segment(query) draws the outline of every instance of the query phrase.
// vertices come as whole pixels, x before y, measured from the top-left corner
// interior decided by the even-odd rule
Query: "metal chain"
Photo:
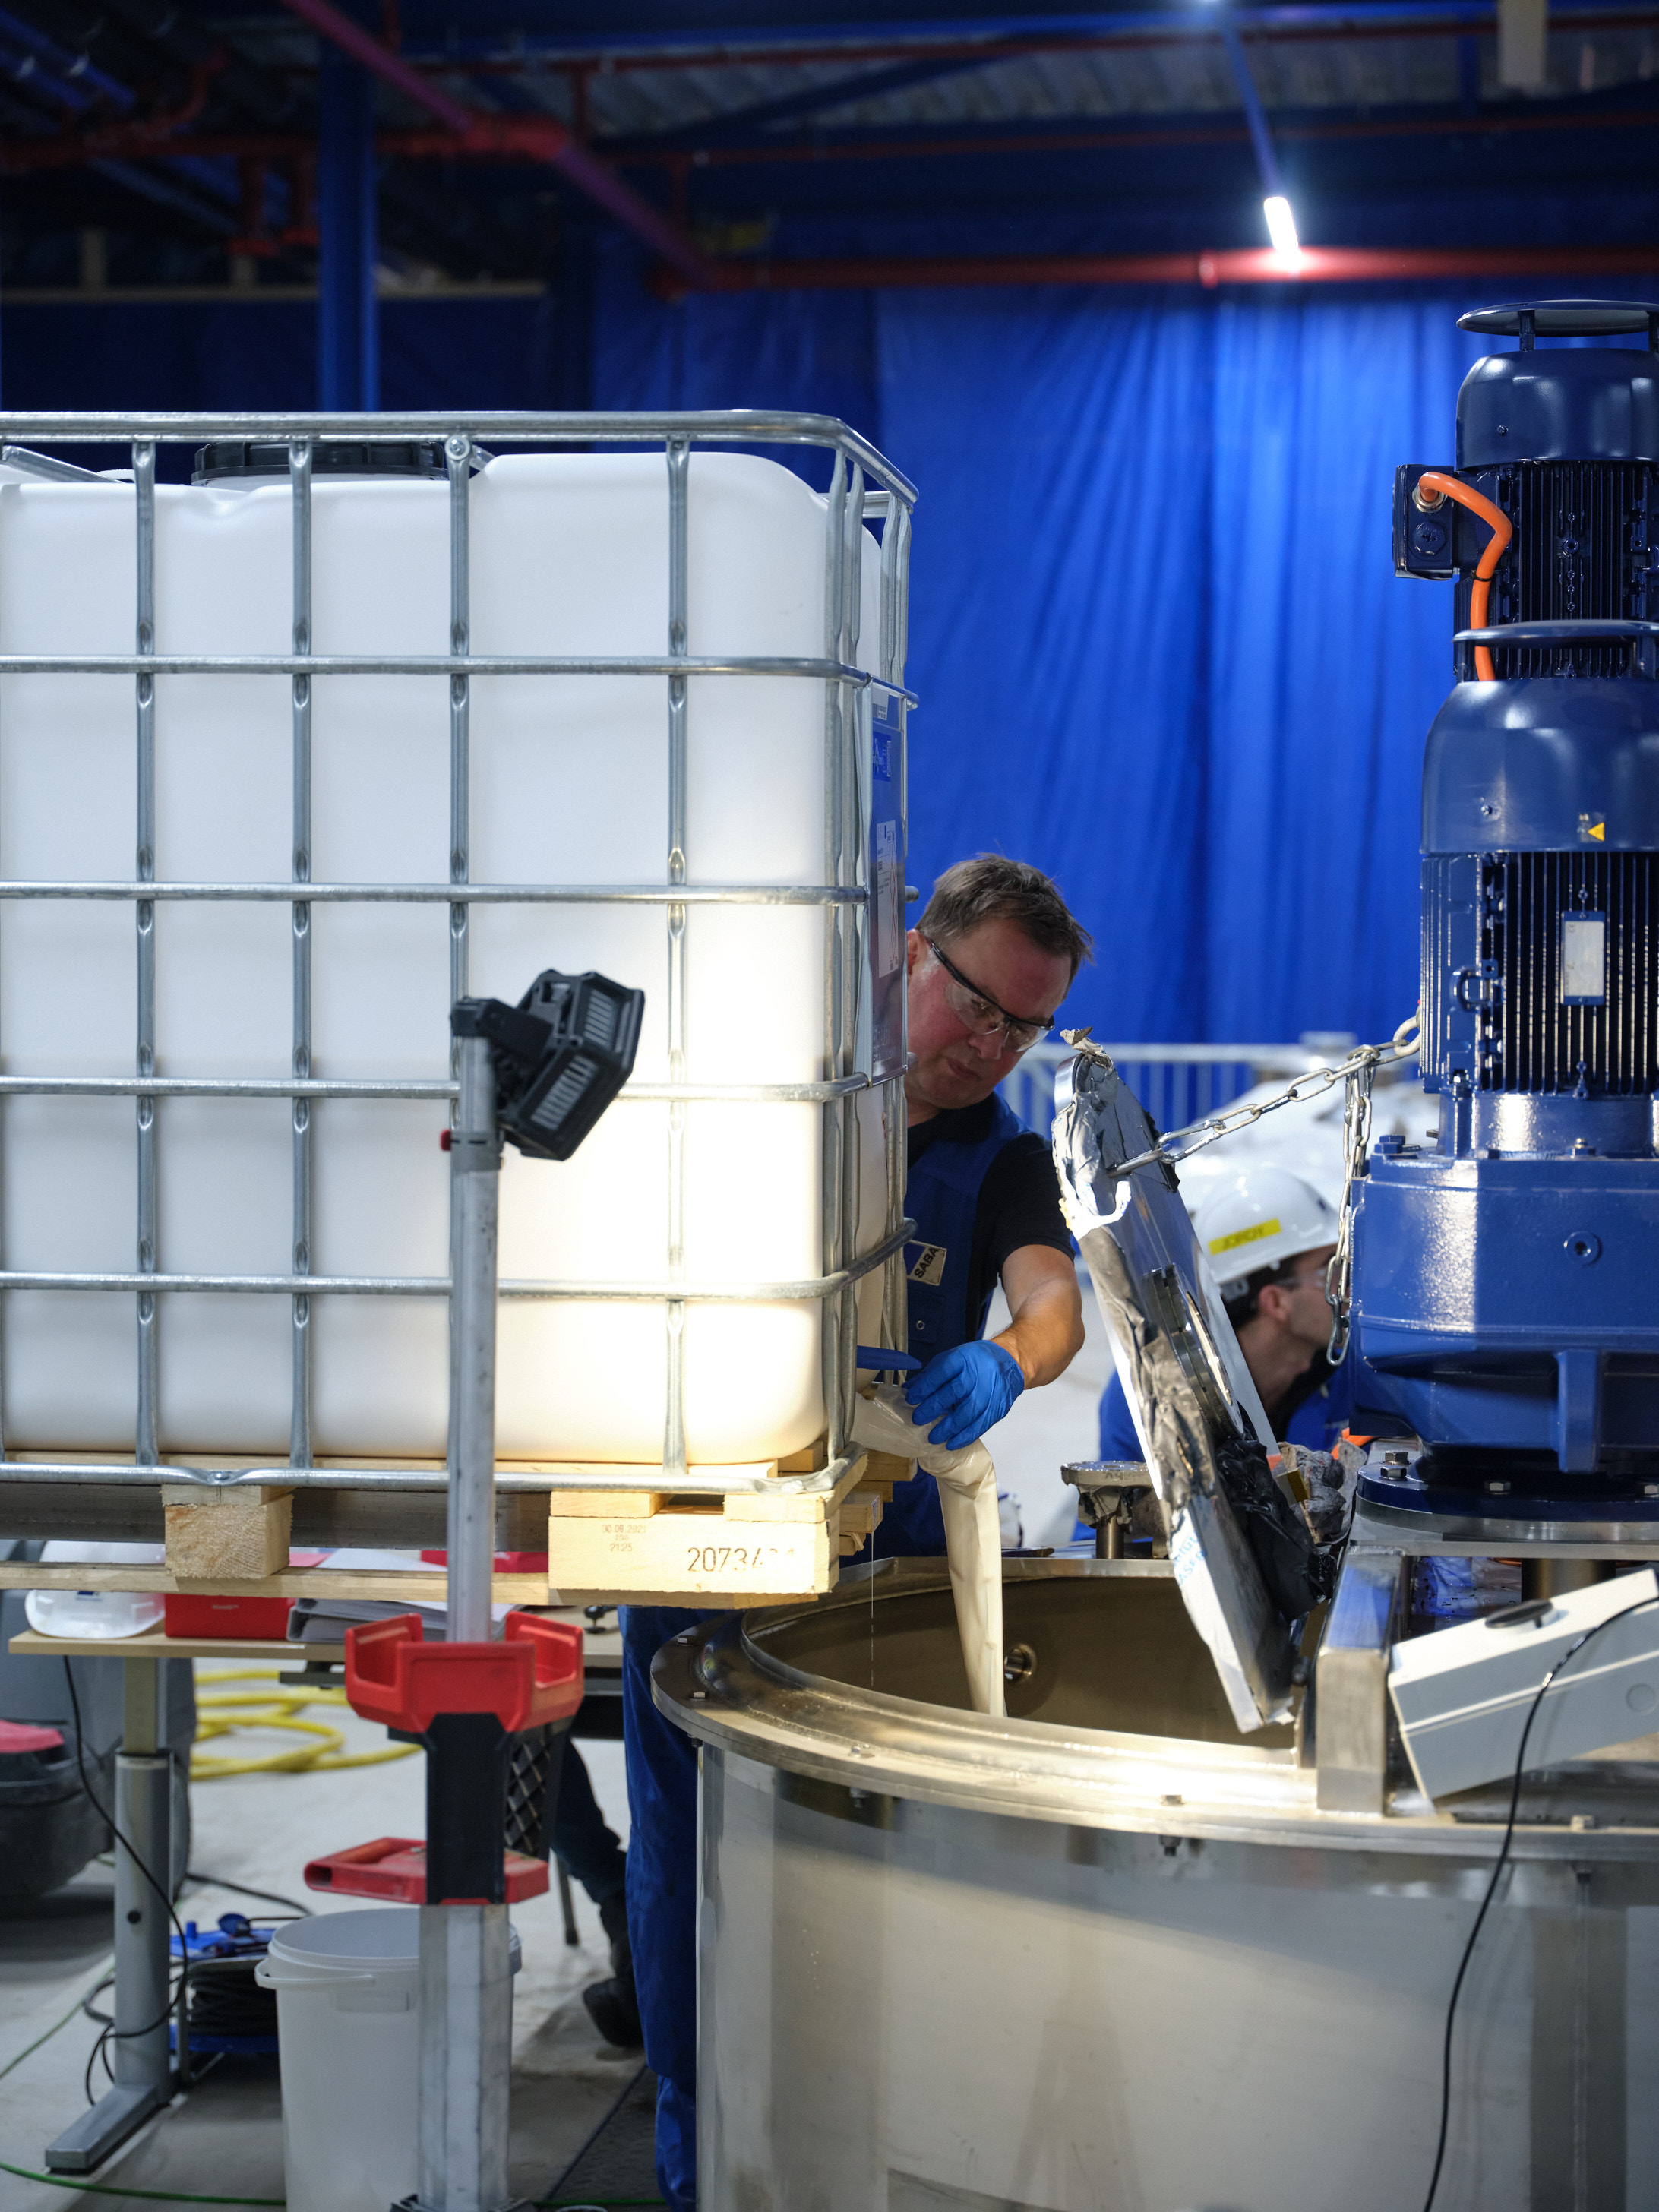
[[[1347,1085],[1344,1119],[1344,1182],[1336,1250],[1327,1269],[1326,1298],[1334,1319],[1326,1355],[1334,1367],[1345,1357],[1348,1345],[1352,1247],[1352,1188],[1364,1172],[1370,1123],[1373,1085],[1378,1067],[1417,1057],[1419,1017],[1414,1012],[1386,1045],[1360,1047],[1342,1063],[1301,1076],[1278,1096],[1188,1126],[1111,1170],[1119,1178],[1150,1164],[1173,1165],[1280,1108],[1322,1096],[1340,1081]],[[1069,1031],[1065,1038],[1082,1056],[1100,1064],[1112,1064],[1103,1049],[1089,1042],[1086,1032]]]
[[[1333,1368],[1340,1364],[1346,1353],[1349,1337],[1352,1248],[1352,1192],[1354,1182],[1364,1173],[1372,1111],[1372,1092],[1377,1060],[1374,1058],[1347,1073],[1344,1121],[1344,1181],[1336,1249],[1327,1267],[1325,1296],[1333,1320],[1326,1355]]]

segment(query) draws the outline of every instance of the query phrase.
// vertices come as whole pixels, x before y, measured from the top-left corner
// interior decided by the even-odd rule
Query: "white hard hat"
[[[1194,1228],[1225,1297],[1248,1276],[1273,1267],[1297,1255],[1337,1243],[1339,1222],[1334,1210],[1306,1180],[1286,1170],[1266,1164],[1249,1168],[1206,1195],[1194,1215]]]

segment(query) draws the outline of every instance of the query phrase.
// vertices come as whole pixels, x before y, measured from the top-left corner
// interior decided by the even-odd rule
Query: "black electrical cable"
[[[107,2038],[112,2029],[106,2026],[100,2031],[89,2052],[83,2076],[83,2087],[87,2104],[91,2106],[97,2101],[93,2093],[92,2081],[93,2071],[99,2057],[105,2050]]]
[[[1502,1844],[1478,1912],[1461,1957],[1446,2013],[1442,2055],[1439,2121],[1435,2161],[1422,2212],[1432,2212],[1443,2169],[1449,2128],[1453,2033],[1459,1998],[1480,1932],[1510,1853],[1529,1737],[1543,1699],[1565,1668],[1603,1630],[1641,1610],[1659,1603],[1659,1597],[1648,1596],[1625,1607],[1588,1629],[1569,1647],[1545,1677],[1532,1701],[1520,1740]]]
[[[62,1660],[71,1706],[78,1778],[84,1795],[161,1901],[179,1942],[180,1963],[179,1984],[170,1990],[167,2008],[156,2019],[137,2028],[122,2031],[111,2027],[103,2030],[100,2039],[132,2039],[152,2033],[179,2010],[180,2030],[178,2055],[180,2082],[187,2087],[190,2076],[187,2033],[188,1988],[191,1966],[184,1932],[167,1891],[120,1828],[92,1788],[86,1771],[82,1719],[70,1660],[65,1656]],[[87,2079],[88,2102],[92,2102],[89,2061]]]

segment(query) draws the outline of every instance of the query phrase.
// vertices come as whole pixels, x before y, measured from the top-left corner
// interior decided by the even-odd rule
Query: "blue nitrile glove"
[[[1003,1346],[975,1340],[935,1357],[905,1387],[904,1395],[919,1425],[938,1424],[929,1431],[930,1443],[958,1449],[975,1441],[1007,1413],[1025,1385],[1018,1364]]]

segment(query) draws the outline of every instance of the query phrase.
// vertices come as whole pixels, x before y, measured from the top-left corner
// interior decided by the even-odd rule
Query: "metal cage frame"
[[[137,556],[134,652],[118,656],[0,653],[0,676],[129,675],[134,679],[138,848],[131,882],[0,880],[0,900],[127,900],[135,905],[138,981],[135,1073],[131,1077],[0,1076],[0,1095],[132,1096],[137,1116],[137,1208],[136,1267],[125,1273],[0,1270],[0,1290],[93,1290],[137,1296],[137,1408],[132,1462],[11,1460],[0,1417],[0,1481],[442,1489],[449,1476],[435,1467],[317,1468],[313,1455],[311,1298],[335,1296],[450,1297],[453,1277],[321,1276],[313,1273],[313,1101],[320,1098],[429,1098],[458,1099],[453,1053],[450,1079],[318,1079],[311,1073],[311,906],[324,902],[439,902],[448,905],[451,1001],[467,994],[470,908],[477,902],[661,905],[666,926],[669,1082],[627,1085],[618,1099],[667,1102],[670,1150],[667,1251],[659,1282],[503,1279],[501,1297],[665,1303],[669,1376],[662,1469],[617,1470],[605,1486],[718,1492],[777,1486],[778,1480],[686,1466],[684,1308],[698,1302],[819,1301],[829,1466],[786,1486],[817,1492],[847,1472],[855,1364],[854,1285],[882,1267],[884,1341],[905,1342],[902,1070],[876,1074],[859,1050],[859,999],[868,969],[874,896],[860,807],[860,748],[870,745],[866,696],[884,695],[898,725],[900,861],[904,854],[903,736],[908,553],[915,489],[872,446],[836,418],[810,414],[737,410],[672,413],[68,414],[0,412],[3,463],[46,481],[100,480],[37,447],[121,444],[131,449]],[[665,680],[669,844],[661,885],[471,884],[469,881],[471,678],[519,675],[659,675]],[[665,453],[669,489],[669,622],[665,653],[651,656],[477,655],[471,649],[469,488],[473,472],[500,447],[651,446]],[[826,517],[823,653],[820,659],[695,656],[687,650],[689,465],[693,447],[813,446],[833,454]],[[155,651],[155,462],[159,445],[255,439],[288,445],[293,520],[292,653],[281,655],[170,655]],[[450,621],[446,650],[424,656],[318,655],[312,651],[312,460],[319,443],[398,444],[416,438],[441,446],[449,483]],[[312,678],[355,674],[424,674],[446,680],[449,695],[450,878],[447,884],[313,882],[310,873]],[[155,876],[155,677],[173,674],[287,675],[292,687],[293,871],[289,883],[172,883]],[[689,684],[706,674],[787,676],[823,685],[826,849],[819,885],[692,884],[687,881]],[[826,912],[823,1079],[805,1084],[691,1085],[685,1081],[686,909],[732,902],[821,906]],[[683,1244],[686,1101],[817,1103],[822,1108],[822,1273],[804,1280],[719,1285],[686,1279]],[[167,1078],[155,1073],[155,902],[169,900],[286,902],[292,911],[293,1070],[289,1079]],[[157,1265],[156,1101],[178,1095],[291,1100],[294,1272],[287,1276],[167,1273]],[[291,1297],[291,1437],[287,1464],[220,1468],[164,1464],[158,1445],[159,1295],[198,1291]],[[853,1249],[855,1097],[877,1084],[886,1094],[885,1220],[882,1239],[860,1259]],[[857,667],[865,522],[881,520],[880,634],[875,675]],[[514,1470],[497,1469],[499,1489],[592,1487],[595,1473]]]

